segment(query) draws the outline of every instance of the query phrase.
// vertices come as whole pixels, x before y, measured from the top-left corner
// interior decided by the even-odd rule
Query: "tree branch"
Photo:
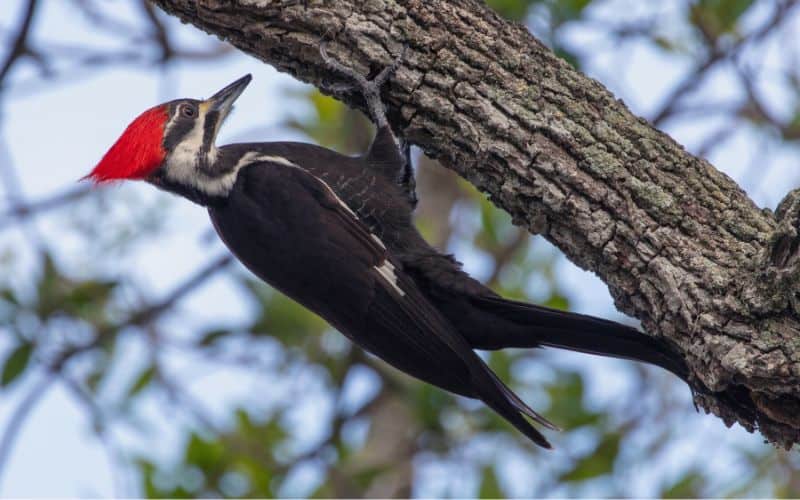
[[[388,65],[406,44],[409,49],[385,96],[393,125],[406,138],[489,194],[493,201],[533,233],[541,233],[581,267],[593,270],[607,283],[619,309],[640,319],[649,334],[669,338],[684,355],[699,386],[720,392],[720,396],[697,396],[698,405],[750,430],[758,429],[772,442],[787,447],[800,440],[800,307],[796,292],[800,278],[799,235],[800,203],[792,196],[777,217],[757,207],[733,181],[628,110],[601,85],[579,73],[536,40],[523,26],[505,21],[478,0],[154,0],[162,9],[226,40],[242,50],[330,93],[343,78],[324,65],[317,50],[322,39],[333,40],[328,49],[334,57],[365,72]],[[360,96],[337,93],[336,97],[363,109]]]
[[[23,13],[19,31],[11,45],[5,61],[0,66],[0,88],[4,87],[4,80],[16,62],[23,56],[30,52],[27,42],[30,30],[37,10],[38,0],[29,0],[27,5]]]
[[[11,455],[16,438],[20,435],[22,427],[25,421],[37,404],[45,395],[55,381],[55,377],[48,373],[34,387],[30,389],[17,407],[11,415],[0,439],[0,480],[2,480],[8,460]]]

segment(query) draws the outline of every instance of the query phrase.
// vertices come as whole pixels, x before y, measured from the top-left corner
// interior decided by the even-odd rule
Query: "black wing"
[[[301,168],[282,163],[262,162],[242,168],[227,204],[210,209],[211,218],[219,234],[235,255],[258,276],[321,316],[358,344],[406,373],[458,394],[480,398],[539,445],[550,446],[522,415],[527,415],[546,426],[553,426],[528,407],[496,377],[450,324],[424,296],[383,244],[337,196],[328,185]]]

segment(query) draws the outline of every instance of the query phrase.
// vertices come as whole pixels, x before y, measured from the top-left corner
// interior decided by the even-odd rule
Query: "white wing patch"
[[[394,265],[388,259],[384,259],[381,264],[373,267],[378,273],[401,297],[405,296],[405,292],[399,287]],[[339,205],[343,207],[346,211],[360,223],[362,223],[358,216],[335,192],[324,180],[314,176],[318,180],[323,184]],[[383,250],[386,250],[386,246],[376,234],[370,232],[369,235]],[[292,165],[301,169],[303,168],[293,164]]]
[[[374,266],[378,273],[401,297],[405,296],[405,292],[399,287],[397,277],[395,273],[395,267],[388,259],[384,259],[380,265]],[[313,176],[322,183],[338,203],[340,205],[360,223],[362,223],[358,216],[335,192],[326,182],[318,177]],[[370,232],[369,235],[383,250],[386,250],[386,246],[376,234]],[[298,166],[296,168],[302,168]]]
[[[374,267],[380,275],[400,296],[404,296],[405,292],[399,287],[397,277],[395,273],[395,268],[393,264],[387,260],[384,260],[382,264]]]
[[[374,233],[370,233],[370,235],[375,242],[382,248],[383,248],[385,251],[386,247],[380,239]]]
[[[304,169],[298,166],[296,167],[300,168],[310,175],[311,175],[321,182],[329,192],[334,198],[338,204],[346,210],[349,214],[355,218],[360,221],[358,216],[335,192],[330,186],[329,184],[322,179],[318,177],[314,176]],[[383,246],[382,242],[380,246]],[[374,237],[376,236],[370,234]]]

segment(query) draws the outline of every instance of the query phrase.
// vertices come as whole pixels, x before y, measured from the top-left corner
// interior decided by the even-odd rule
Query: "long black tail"
[[[476,363],[470,366],[472,385],[475,395],[506,420],[535,443],[540,446],[550,449],[551,445],[547,440],[531,423],[526,417],[539,424],[549,429],[559,431],[560,429],[531,408],[500,380],[482,360],[476,356]]]
[[[496,325],[483,339],[487,346],[472,345],[476,348],[495,349],[515,347],[524,348],[546,346],[599,355],[645,362],[666,369],[686,381],[688,376],[688,371],[685,363],[668,344],[628,326],[611,321],[580,314],[561,311],[531,304],[504,299],[496,296],[482,296],[471,298],[473,306],[497,318]]]

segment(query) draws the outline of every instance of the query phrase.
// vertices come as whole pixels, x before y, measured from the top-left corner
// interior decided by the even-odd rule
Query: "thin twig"
[[[14,442],[25,419],[55,380],[58,380],[57,374],[62,372],[65,364],[76,355],[96,347],[106,335],[120,328],[120,324],[100,330],[94,340],[86,344],[67,350],[55,359],[47,369],[50,374],[31,390],[12,415],[0,441],[0,480],[2,475]],[[141,325],[152,321],[162,314],[178,301],[227,265],[233,258],[229,255],[222,255],[177,287],[172,292],[159,302],[144,308],[130,316],[124,324],[128,325]]]
[[[169,309],[177,302],[226,266],[232,261],[232,256],[227,254],[218,257],[176,288],[162,300],[141,309],[129,316],[127,320],[120,324],[115,324],[99,329],[94,339],[82,345],[76,346],[66,350],[51,363],[51,370],[59,371],[67,361],[76,355],[93,349],[102,343],[107,336],[120,329],[127,326],[138,326],[145,325],[153,321]]]
[[[2,484],[2,478],[16,439],[19,436],[21,427],[25,420],[38,403],[43,397],[56,379],[49,373],[36,385],[31,389],[12,414],[0,440],[0,484]]]
[[[748,36],[743,37],[727,50],[721,52],[715,47],[711,47],[711,51],[706,59],[695,68],[664,100],[664,104],[659,111],[655,112],[651,121],[654,126],[659,126],[676,112],[679,104],[684,97],[699,87],[703,82],[710,69],[722,60],[729,60],[733,58],[747,45],[752,45],[760,41],[774,30],[778,26],[788,18],[787,13],[797,4],[797,0],[789,0],[778,5],[775,9],[771,18],[756,31]]]
[[[18,202],[14,204],[6,211],[0,215],[0,230],[9,225],[16,222],[20,219],[58,208],[64,205],[82,198],[92,192],[92,187],[84,186],[59,193],[50,197],[31,202],[23,203]]]
[[[27,7],[23,15],[20,29],[15,39],[5,62],[0,67],[0,88],[2,88],[4,80],[17,60],[29,51],[27,41],[36,11],[39,0],[29,0]]]
[[[493,255],[495,262],[494,268],[492,273],[486,282],[490,287],[496,286],[502,272],[520,249],[527,243],[530,234],[520,229],[515,227],[516,233],[512,241],[500,247]]]
[[[59,379],[73,395],[77,401],[83,405],[91,416],[94,433],[104,450],[111,472],[111,476],[112,488],[114,497],[121,498],[125,497],[125,489],[123,486],[123,481],[118,472],[117,462],[118,458],[115,450],[113,441],[108,429],[109,425],[101,407],[81,385],[78,381],[75,380],[63,371],[55,373]]]

